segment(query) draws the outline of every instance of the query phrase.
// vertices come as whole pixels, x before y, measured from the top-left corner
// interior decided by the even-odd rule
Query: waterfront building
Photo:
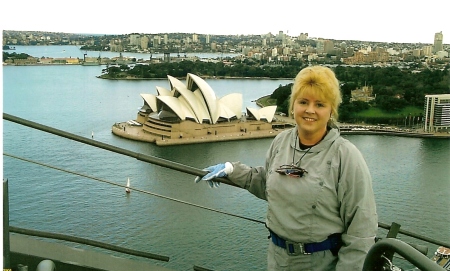
[[[443,94],[439,95],[425,95],[424,114],[424,132],[437,132],[450,129],[450,94]]]
[[[52,62],[54,64],[78,64],[80,63],[80,59],[76,58],[68,57],[70,58],[65,57],[67,58],[54,58]]]
[[[156,34],[153,38],[153,47],[159,47],[160,44],[161,46],[161,37],[157,35]]]
[[[122,42],[122,40],[118,39],[113,39],[111,40],[110,41],[110,51],[113,52],[122,52],[124,48]]]
[[[148,49],[149,41],[150,41],[148,36],[142,36],[140,41],[140,45],[141,49]]]
[[[130,40],[130,45],[135,46],[140,46],[141,40],[140,41],[141,37],[140,34],[130,34],[129,38]]]
[[[113,124],[112,132],[117,135],[133,139],[155,143],[159,145],[166,144],[189,144],[195,141],[209,142],[260,137],[273,137],[284,128],[291,125],[276,122],[274,117],[277,106],[269,106],[258,109],[246,107],[246,113],[242,113],[242,93],[232,93],[220,98],[217,97],[211,87],[201,78],[196,75],[188,73],[185,84],[175,77],[168,75],[170,90],[162,87],[156,87],[157,95],[149,94],[141,94],[144,104],[138,111],[136,120]]]
[[[25,59],[15,58],[8,58],[4,60],[4,63],[11,65],[35,65],[37,64],[39,59],[38,58],[29,56]]]

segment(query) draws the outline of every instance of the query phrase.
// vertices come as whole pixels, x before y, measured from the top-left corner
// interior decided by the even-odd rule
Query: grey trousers
[[[271,271],[334,271],[339,257],[333,255],[330,250],[324,251],[316,252],[309,255],[305,255],[291,256],[287,254],[286,250],[277,246],[273,244],[273,242],[269,241],[268,254],[268,270]]]

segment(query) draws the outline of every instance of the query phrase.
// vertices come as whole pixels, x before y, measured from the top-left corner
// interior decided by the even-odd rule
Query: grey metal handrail
[[[379,263],[386,259],[382,255],[388,252],[395,253],[399,254],[422,271],[445,271],[445,270],[420,252],[411,246],[397,239],[393,238],[387,238],[377,242],[372,246],[367,255],[363,267],[363,271],[369,271],[384,270],[382,265]]]
[[[201,177],[205,176],[208,172],[202,170],[178,163],[153,156],[143,154],[107,144],[102,142],[97,141],[48,126],[37,123],[5,113],[3,113],[3,119],[13,122],[39,130],[56,135],[72,140],[96,147],[131,157],[135,158],[138,160],[175,170]],[[236,184],[225,178],[216,178],[215,181],[238,187]]]
[[[168,262],[169,261],[169,257],[151,253],[125,248],[118,246],[97,241],[89,239],[72,236],[63,234],[47,232],[16,227],[12,226],[9,226],[9,231],[12,232],[25,235],[34,236],[53,239],[67,241],[91,246],[101,248],[126,254],[131,255],[152,259]]]
[[[399,229],[398,233],[400,233],[426,242],[441,246],[450,247],[450,243],[436,240],[425,236],[420,234],[419,234],[409,231],[401,229]],[[378,222],[378,226],[381,228],[383,228],[389,230],[391,227],[392,226],[381,222]]]
[[[7,180],[3,180],[3,262],[3,267],[4,269],[10,267],[10,261],[11,259],[10,254],[10,250],[9,221],[9,191],[8,180],[6,179]]]

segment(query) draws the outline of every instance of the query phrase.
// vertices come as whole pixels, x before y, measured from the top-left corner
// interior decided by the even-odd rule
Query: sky
[[[252,34],[258,35],[270,33],[277,34],[280,30],[291,36],[297,36],[301,33],[308,33],[310,38],[315,38],[405,43],[434,43],[434,33],[443,32],[444,44],[450,44],[449,0],[429,0],[420,3],[407,0],[394,0],[360,1],[356,0],[286,1],[251,1],[239,0],[215,1],[201,0],[129,1],[79,0],[70,2],[50,0],[20,0],[20,7],[8,7],[14,2],[8,1],[3,4],[0,26],[3,30],[38,31],[97,34],[120,34],[141,33],[145,34],[168,33],[190,33],[219,35]]]

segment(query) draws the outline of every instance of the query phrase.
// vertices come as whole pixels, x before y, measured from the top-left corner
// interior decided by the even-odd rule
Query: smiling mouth
[[[303,117],[304,120],[308,122],[312,122],[316,120],[312,118]]]

